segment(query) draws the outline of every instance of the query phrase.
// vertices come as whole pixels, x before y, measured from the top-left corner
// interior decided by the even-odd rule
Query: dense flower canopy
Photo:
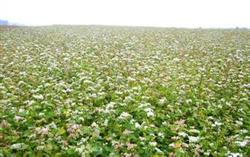
[[[87,26],[52,26],[50,27],[0,27],[0,156],[21,155],[90,156],[186,156],[249,156],[250,126],[250,103],[249,99],[250,89],[250,31],[241,29],[227,30],[219,30],[155,28]]]

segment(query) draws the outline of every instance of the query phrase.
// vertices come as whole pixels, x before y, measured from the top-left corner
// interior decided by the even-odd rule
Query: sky
[[[17,23],[27,25],[50,25],[55,24],[100,25],[116,25],[139,26],[180,27],[186,27],[190,28],[203,27],[207,28],[212,27],[219,28],[242,27],[246,27],[250,28],[250,0],[0,0],[0,19],[8,20]]]

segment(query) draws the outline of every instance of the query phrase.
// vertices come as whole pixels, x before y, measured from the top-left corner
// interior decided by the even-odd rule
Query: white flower
[[[163,99],[162,97],[159,101],[159,104],[162,105],[165,103],[166,99],[165,96]]]
[[[135,124],[135,128],[141,128],[141,126],[137,121]]]
[[[158,153],[163,154],[163,153],[160,149],[156,147],[155,149],[157,152]]]
[[[94,121],[91,125],[91,127],[96,128],[98,127],[98,123],[97,125]]]
[[[42,116],[46,115],[42,112],[41,111],[38,115],[42,117]]]
[[[132,82],[137,80],[129,76],[127,79],[129,82]]]
[[[192,99],[187,99],[186,102],[187,104],[192,103]]]
[[[213,127],[220,126],[224,123],[222,123],[217,121],[216,120],[214,124],[212,124]]]
[[[239,131],[244,134],[248,133],[248,130],[244,129]]]
[[[158,144],[156,142],[149,142],[149,145],[154,147]]]
[[[112,109],[116,103],[114,102],[109,102],[111,103],[107,104],[106,109]]]
[[[189,136],[188,135],[189,141],[190,142],[195,143],[199,141],[199,137]]]
[[[38,133],[39,134],[43,135],[47,135],[49,131],[49,128],[48,127],[45,127],[41,128],[36,128],[36,130]]]
[[[23,119],[23,117],[19,116],[15,116],[15,120],[18,121]]]
[[[39,150],[44,150],[45,148],[45,146],[37,146],[36,149]]]
[[[137,145],[132,143],[128,143],[130,142],[126,143],[126,145],[128,149],[129,150],[130,150],[136,147]]]
[[[50,125],[51,128],[56,129],[57,127],[57,126],[53,121]]]
[[[81,146],[76,148],[76,151],[81,154],[82,153],[83,153],[86,148],[85,149],[85,145],[81,145]]]
[[[26,105],[30,106],[36,102],[33,100],[28,100],[23,103],[28,104]]]
[[[104,124],[104,126],[108,126],[108,119],[105,119]]]
[[[241,125],[243,125],[243,122],[242,121],[238,121],[237,119],[236,124]]]
[[[130,124],[134,124],[136,122],[135,119],[131,119],[130,122]]]
[[[141,103],[139,106],[139,108],[143,108],[151,106],[151,104],[149,103]]]
[[[242,157],[242,154],[238,153],[228,153],[228,157]]]
[[[126,129],[123,131],[124,136],[125,135],[128,135],[134,132]]]
[[[149,117],[155,116],[154,115],[153,110],[151,108],[147,108],[143,110],[147,113],[148,118]]]
[[[244,147],[248,144],[249,140],[246,140],[242,141],[236,141],[235,143],[239,145],[240,147]]]
[[[93,94],[88,95],[92,98],[97,98],[97,94],[93,93]]]
[[[169,147],[175,147],[175,143],[171,143],[170,145],[169,143]]]
[[[34,98],[38,100],[43,100],[44,99],[43,95],[39,94],[40,95],[33,95]]]
[[[181,60],[178,58],[174,58],[173,61],[175,62],[179,62]]]
[[[128,104],[124,103],[120,103],[120,106],[126,106]]]
[[[196,134],[200,133],[200,131],[196,129],[192,129],[188,131],[192,133],[198,133]]]
[[[80,127],[80,125],[78,124],[71,124],[68,128],[68,130],[67,128],[68,133],[73,134],[79,131]]]
[[[140,140],[143,141],[146,139],[143,137],[139,137]]]
[[[187,137],[189,135],[187,133],[183,132],[179,132],[178,135],[183,137]]]
[[[122,112],[120,116],[119,115],[118,119],[126,119],[130,117],[131,115],[130,114],[126,112]]]
[[[18,150],[22,150],[27,148],[29,146],[24,143],[17,143],[12,145],[11,144],[10,149]]]
[[[88,80],[84,80],[83,83],[85,84],[89,84],[94,83],[92,81]]]
[[[20,113],[24,113],[26,111],[22,108],[20,108],[19,111]]]
[[[163,138],[164,136],[164,135],[161,131],[160,133],[159,131],[158,136]]]

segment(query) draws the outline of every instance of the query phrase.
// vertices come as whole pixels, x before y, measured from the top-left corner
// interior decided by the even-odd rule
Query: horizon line
[[[148,28],[163,28],[161,29],[168,28],[185,29],[250,29],[250,27],[243,27],[239,26],[231,27],[205,27],[200,26],[194,27],[176,26],[164,26],[146,25],[128,25],[110,24],[43,24],[35,25],[27,24],[13,23],[11,22],[10,24],[6,25],[0,25],[1,26],[9,26],[26,27],[43,27],[60,26],[95,26],[112,27],[134,27],[139,28],[137,27]]]

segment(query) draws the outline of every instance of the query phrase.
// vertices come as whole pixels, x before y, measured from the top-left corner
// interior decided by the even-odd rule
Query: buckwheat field
[[[250,31],[246,29],[183,29],[139,27],[73,26],[49,26],[47,27],[0,27],[0,156],[73,156],[148,157],[211,156],[246,157],[250,156]]]

